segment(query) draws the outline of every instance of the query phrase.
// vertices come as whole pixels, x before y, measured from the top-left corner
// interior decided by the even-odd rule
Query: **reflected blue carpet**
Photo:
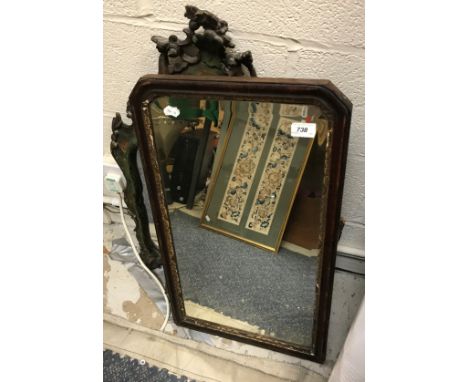
[[[315,285],[317,261],[315,257],[309,257],[281,248],[278,254],[263,250],[238,240],[199,227],[199,220],[177,210],[170,215],[183,293],[185,299],[213,309],[226,315],[259,327],[277,338],[306,346],[310,345],[312,336],[313,314],[315,299]]]

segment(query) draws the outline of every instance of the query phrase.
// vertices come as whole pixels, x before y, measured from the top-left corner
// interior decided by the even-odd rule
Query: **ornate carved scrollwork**
[[[235,46],[228,34],[228,23],[207,10],[201,10],[194,6],[186,5],[184,16],[189,19],[188,27],[183,29],[187,37],[183,40],[179,40],[177,36],[172,35],[167,39],[154,36],[151,38],[160,53],[159,58],[159,74],[213,75],[246,76],[256,77],[251,51],[240,53],[232,50]],[[156,246],[150,236],[147,211],[144,203],[142,183],[137,165],[137,154],[138,148],[137,139],[133,127],[124,123],[118,112],[112,122],[111,153],[121,169],[126,179],[127,186],[124,192],[124,199],[129,212],[136,224],[135,230],[140,249],[141,258],[149,268],[153,269],[161,265],[161,257]],[[127,107],[127,117],[133,120],[130,110]]]
[[[201,10],[194,6],[187,5],[184,16],[189,19],[188,27],[183,30],[187,37],[180,41],[176,35],[171,35],[167,40],[153,35],[152,40],[161,54],[159,62],[159,74],[171,74],[182,73],[192,65],[200,64],[200,67],[204,66],[218,70],[220,74],[231,76],[256,76],[251,51],[239,53],[232,50],[235,46],[230,36],[226,34],[228,30],[228,23],[207,10]]]
[[[148,218],[143,198],[143,188],[139,173],[137,166],[137,149],[138,149],[136,137],[133,127],[124,123],[118,112],[112,121],[111,149],[111,153],[121,169],[126,179],[127,186],[124,192],[124,199],[130,215],[136,224],[135,230],[140,249],[140,255],[144,263],[151,269],[161,266],[161,257],[155,245],[150,236]]]

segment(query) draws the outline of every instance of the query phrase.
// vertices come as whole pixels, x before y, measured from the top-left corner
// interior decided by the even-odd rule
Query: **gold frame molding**
[[[189,76],[147,75],[138,81],[130,96],[129,105],[135,120],[135,128],[155,226],[165,272],[167,290],[170,298],[174,322],[179,325],[236,340],[318,362],[325,361],[335,261],[340,228],[340,212],[343,191],[352,104],[331,82],[320,80],[283,79],[271,78],[230,78],[214,76],[201,77]],[[282,340],[187,316],[185,308],[168,210],[164,193],[164,182],[160,173],[149,108],[149,104],[155,97],[170,95],[199,98],[211,98],[237,100],[250,100],[270,102],[301,104],[318,104],[331,111],[327,119],[333,119],[333,132],[328,143],[331,148],[325,162],[328,169],[326,207],[323,211],[323,241],[319,258],[315,288],[316,292],[316,300],[312,338],[312,345],[308,347],[296,345]]]
[[[232,114],[228,126],[228,131],[225,138],[218,163],[218,167],[215,170],[212,183],[208,190],[206,200],[201,217],[200,226],[204,228],[247,243],[262,249],[277,253],[281,244],[283,235],[289,218],[300,183],[302,177],[307,163],[314,140],[310,140],[307,146],[305,156],[300,168],[299,175],[294,188],[287,210],[280,228],[280,232],[275,242],[274,246],[269,246],[228,231],[205,223],[204,218],[212,200],[215,185],[222,167],[230,138],[234,127],[230,125],[235,117],[236,113],[231,110]]]

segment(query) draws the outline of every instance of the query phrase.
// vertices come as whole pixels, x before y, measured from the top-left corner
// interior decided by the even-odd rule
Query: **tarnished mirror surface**
[[[155,97],[149,104],[150,121],[166,199],[185,312],[187,316],[293,344],[297,346],[311,349],[316,311],[318,263],[322,251],[329,176],[328,172],[333,128],[332,113],[319,103],[302,104],[172,96]]]
[[[330,81],[319,80],[167,75],[146,75],[137,82],[129,98],[129,111],[134,123],[147,195],[150,205],[174,320],[178,325],[320,362],[325,360],[335,261],[340,228],[340,216],[352,104]]]

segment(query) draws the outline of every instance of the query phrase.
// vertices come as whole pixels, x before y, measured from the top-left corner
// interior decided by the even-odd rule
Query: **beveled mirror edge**
[[[340,223],[340,217],[352,107],[351,103],[330,81],[293,79],[259,78],[200,77],[167,75],[146,75],[139,80],[132,91],[129,102],[134,117],[135,129],[142,155],[143,170],[146,178],[151,207],[164,265],[167,289],[171,300],[173,317],[176,324],[258,346],[321,363],[325,361],[335,262]],[[330,176],[323,251],[319,259],[318,270],[316,312],[312,337],[312,351],[292,344],[187,316],[185,311],[173,243],[167,206],[163,190],[163,181],[158,171],[158,162],[152,132],[152,125],[149,115],[148,105],[151,99],[169,94],[174,95],[197,96],[204,98],[222,96],[232,99],[252,99],[266,101],[300,103],[306,104],[308,99],[322,98],[326,103],[331,104],[337,115],[332,144]]]
[[[326,352],[332,296],[336,256],[341,224],[340,218],[344,186],[348,146],[351,118],[351,107],[348,113],[338,120],[334,130],[333,144],[341,142],[341,146],[332,148],[330,163],[331,167],[330,172],[330,179],[328,185],[327,219],[323,250],[323,255],[319,259],[320,277],[319,290],[318,294],[319,296],[317,314],[317,324],[314,329],[317,331],[315,344],[317,357],[317,362],[324,362],[326,357]]]

